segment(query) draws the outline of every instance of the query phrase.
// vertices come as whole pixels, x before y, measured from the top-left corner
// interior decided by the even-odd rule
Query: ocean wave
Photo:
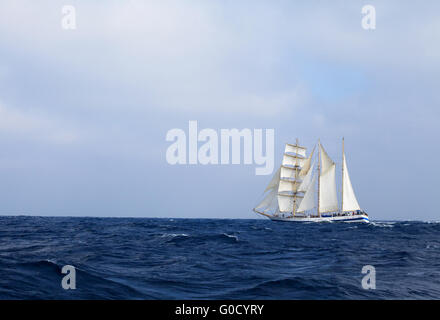
[[[168,237],[172,238],[179,237],[189,237],[189,235],[184,233],[178,234],[173,233],[169,234],[165,233],[166,234],[162,234],[161,237]]]
[[[16,264],[14,270],[16,275],[27,275],[27,281],[23,285],[23,297],[26,298],[34,299],[33,293],[41,286],[45,289],[41,291],[49,297],[57,294],[62,299],[119,299],[123,298],[140,299],[153,299],[154,295],[143,292],[126,283],[126,281],[117,279],[110,276],[104,276],[94,272],[75,266],[76,280],[76,290],[64,290],[61,286],[61,280],[66,275],[61,272],[64,264],[54,259],[45,259]],[[37,298],[44,298],[43,295]],[[25,293],[29,290],[29,294]]]
[[[243,299],[328,299],[341,299],[349,297],[349,290],[347,290],[347,285],[345,288],[332,281],[324,279],[319,279],[303,277],[294,277],[292,278],[283,278],[264,281],[245,289],[239,289],[228,293],[228,297],[239,297]],[[358,288],[349,285],[348,287],[353,291],[358,292]]]
[[[6,232],[0,232],[0,299],[208,299],[385,299],[440,298],[439,223],[374,221],[370,224],[309,224],[279,223],[263,220],[233,220],[177,219],[172,223],[167,219],[122,219],[54,218],[36,219],[0,217],[0,227]],[[362,290],[362,267],[366,265],[373,265],[377,271],[377,290]],[[62,267],[68,264],[76,268],[77,290],[65,290],[61,288]]]
[[[205,244],[209,242],[225,243],[237,242],[239,241],[238,236],[230,234],[224,233],[218,234],[204,234],[200,235],[176,234],[167,234],[160,236],[163,238],[168,238],[167,242],[172,243],[181,243],[186,242],[196,244]]]
[[[226,234],[228,233],[224,233],[222,234],[229,238],[236,239],[234,240],[239,241],[238,237],[234,235]]]
[[[393,228],[395,224],[395,222],[378,222],[370,221],[369,225],[376,227]]]

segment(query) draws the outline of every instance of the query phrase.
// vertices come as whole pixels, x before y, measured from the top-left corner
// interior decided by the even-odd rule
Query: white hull
[[[354,222],[369,223],[369,219],[368,215],[364,214],[348,215],[336,215],[332,216],[312,217],[308,216],[304,217],[298,216],[291,216],[285,217],[277,216],[273,216],[266,214],[261,213],[256,211],[258,213],[263,215],[267,217],[272,221],[291,222],[348,222],[352,223]]]
[[[369,219],[368,216],[364,215],[357,215],[355,216],[344,216],[322,217],[318,217],[314,218],[310,217],[270,217],[270,219],[274,221],[293,222],[349,222],[351,223],[356,222],[369,223]]]

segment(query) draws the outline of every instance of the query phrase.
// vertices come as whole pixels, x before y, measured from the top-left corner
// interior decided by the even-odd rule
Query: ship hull
[[[292,216],[288,217],[284,217],[264,215],[273,221],[286,222],[343,222],[356,223],[354,222],[361,223],[369,223],[369,219],[368,215],[362,214],[357,215],[338,216],[318,217],[297,217],[299,216],[294,217]]]

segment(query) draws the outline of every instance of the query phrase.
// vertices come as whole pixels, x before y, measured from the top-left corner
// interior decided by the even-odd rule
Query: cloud
[[[17,52],[27,52],[26,59],[33,59],[33,64],[45,65],[48,72],[47,76],[39,81],[47,82],[46,88],[55,86],[66,98],[70,98],[70,88],[92,88],[85,99],[73,97],[79,108],[87,104],[87,108],[108,108],[119,103],[119,108],[139,108],[139,104],[148,105],[149,109],[163,110],[229,113],[250,113],[257,115],[279,114],[289,109],[296,109],[304,98],[304,85],[293,76],[290,84],[279,87],[280,80],[275,77],[282,66],[277,51],[279,40],[271,39],[270,30],[259,30],[256,35],[254,30],[260,22],[254,19],[242,23],[237,15],[218,3],[209,4],[202,1],[192,1],[185,3],[174,1],[154,2],[132,1],[128,3],[113,3],[108,5],[79,2],[76,8],[78,30],[66,32],[60,28],[61,8],[47,2],[40,3],[26,2],[28,6],[24,8],[16,4],[4,4],[0,9],[1,39],[8,44],[8,51],[12,56]],[[274,19],[273,13],[266,15],[261,5],[258,14],[265,19]],[[136,106],[123,104],[128,99],[140,101]],[[53,73],[57,74],[56,80],[50,79]],[[93,103],[95,96],[99,103]],[[107,101],[105,96],[116,103]],[[21,18],[11,20],[12,16]]]
[[[319,5],[296,1],[206,1],[202,0],[126,1],[70,1],[76,8],[78,30],[68,31],[61,29],[61,4],[50,1],[0,1],[0,101],[0,134],[12,164],[21,154],[26,164],[52,151],[52,165],[58,163],[67,181],[81,175],[70,174],[66,167],[88,170],[90,178],[105,163],[111,162],[111,172],[95,175],[96,193],[112,183],[118,192],[121,177],[128,177],[120,168],[121,162],[133,170],[133,178],[142,171],[146,178],[134,192],[140,195],[137,209],[144,214],[151,205],[161,211],[169,193],[169,181],[176,181],[175,186],[190,184],[203,186],[198,192],[209,204],[216,203],[219,194],[228,195],[231,200],[218,205],[219,212],[248,212],[249,203],[260,190],[254,176],[240,176],[239,192],[230,186],[235,177],[230,168],[174,168],[172,173],[164,160],[165,134],[172,127],[186,127],[189,119],[196,119],[204,128],[276,128],[277,154],[282,154],[283,143],[298,137],[309,147],[320,137],[330,152],[339,148],[340,137],[344,135],[350,153],[357,184],[365,189],[359,193],[381,212],[411,212],[404,201],[387,204],[383,195],[395,192],[397,197],[424,198],[428,188],[414,191],[403,186],[425,184],[426,177],[433,177],[431,168],[436,166],[437,150],[431,147],[439,133],[439,98],[437,87],[440,64],[440,24],[438,17],[440,2],[431,0],[415,4],[410,1],[369,1],[377,10],[377,29],[369,32],[361,28],[361,11],[364,1],[319,1]],[[401,191],[382,181],[394,181],[393,172],[402,172],[415,165],[412,160],[395,161],[396,155],[404,152],[410,144],[433,153],[424,159],[416,176],[399,175]],[[208,215],[198,202],[189,200],[195,192],[190,188],[176,187],[175,196],[182,207],[194,206],[192,215]],[[30,151],[14,144],[16,138],[51,145],[40,154],[40,147]],[[145,190],[161,183],[164,191],[145,202]],[[78,144],[67,157],[58,144]],[[214,193],[208,192],[206,186],[209,182],[219,190]],[[220,172],[221,169],[221,183],[211,177]],[[435,206],[427,202],[424,212]],[[235,168],[235,173],[244,174],[242,168]],[[57,183],[46,186],[53,192]],[[71,207],[77,206],[77,200],[72,198]],[[246,184],[247,197],[241,193]],[[381,159],[377,166],[372,159]],[[113,182],[100,183],[103,178]],[[237,211],[230,211],[231,203]]]
[[[47,87],[57,87],[59,94],[76,104],[76,108],[96,108],[141,109],[148,105],[148,110],[228,114],[279,115],[289,111],[294,112],[309,103],[308,94],[317,84],[303,81],[305,71],[302,64],[311,64],[319,58],[325,69],[315,71],[326,74],[325,64],[347,66],[376,80],[387,79],[389,74],[412,72],[433,72],[440,67],[438,56],[440,31],[436,16],[424,10],[413,10],[405,3],[393,1],[385,3],[373,1],[377,9],[377,30],[367,32],[360,27],[362,2],[334,2],[317,7],[281,1],[277,5],[261,1],[245,2],[232,5],[220,2],[192,1],[168,1],[94,2],[75,1],[78,30],[72,31],[61,30],[61,6],[49,1],[38,2],[28,1],[3,2],[0,9],[0,37],[11,55],[26,51],[26,59],[32,59],[34,64],[45,65],[47,70],[56,74],[53,79],[49,76],[41,81],[47,82]],[[78,97],[77,90],[89,93]]]
[[[8,137],[14,136],[23,139],[40,141],[58,144],[68,144],[76,142],[79,138],[78,134],[75,131],[66,129],[61,125],[59,119],[54,119],[53,117],[45,116],[36,112],[19,110],[19,109],[7,107],[4,104],[0,103],[0,134],[4,134]]]

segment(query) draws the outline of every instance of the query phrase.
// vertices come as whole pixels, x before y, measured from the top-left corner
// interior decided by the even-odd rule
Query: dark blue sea
[[[440,299],[440,222],[374,222],[370,224],[324,223],[303,224],[274,222],[267,220],[174,219],[30,217],[0,217],[0,299]],[[64,275],[60,272],[65,264],[76,267],[76,289],[64,290],[60,284]],[[375,267],[376,289],[363,290],[361,282],[364,275],[361,271],[366,264]]]

